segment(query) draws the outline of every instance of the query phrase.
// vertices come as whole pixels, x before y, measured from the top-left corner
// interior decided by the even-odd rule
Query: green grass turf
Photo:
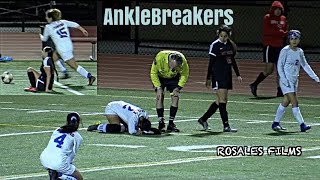
[[[160,136],[146,136],[138,137],[125,134],[102,134],[80,130],[84,140],[75,160],[76,167],[80,169],[85,179],[155,179],[255,179],[319,179],[319,159],[311,159],[306,157],[320,155],[319,107],[319,98],[299,98],[301,110],[306,122],[315,125],[308,133],[300,133],[298,125],[292,117],[290,108],[288,108],[282,121],[283,126],[288,128],[288,133],[274,133],[270,127],[273,120],[275,111],[282,98],[261,100],[253,99],[249,96],[230,95],[229,99],[228,108],[230,119],[230,124],[239,129],[238,133],[222,133],[222,125],[218,111],[209,122],[213,130],[206,132],[200,131],[201,127],[197,123],[197,118],[205,112],[214,97],[212,94],[198,93],[182,93],[176,120],[176,126],[181,129],[181,133],[164,134]],[[151,116],[156,114],[154,92],[150,91],[99,89],[98,96],[40,96],[0,96],[0,179],[25,176],[30,177],[22,179],[48,179],[46,172],[42,167],[38,157],[50,139],[51,132],[44,132],[40,134],[12,135],[3,136],[4,134],[28,132],[52,131],[56,128],[64,124],[66,114],[70,111],[79,111],[82,115],[84,128],[98,120],[105,121],[105,116],[94,113],[103,113],[105,104],[113,100],[124,100],[136,104],[148,111]],[[262,146],[266,147],[271,146],[302,146],[302,156],[296,157],[276,156],[269,156],[255,157],[251,156],[228,158],[215,156],[215,145]],[[192,151],[184,151],[170,150],[169,147],[180,146],[204,146],[209,144],[210,147],[202,148]],[[117,147],[115,145],[145,146],[137,148]],[[170,108],[170,101],[168,95],[165,101],[166,108]],[[157,127],[157,119],[152,116],[153,125]],[[110,145],[106,147],[92,145],[94,144]],[[169,112],[165,110],[166,118]]]
[[[41,59],[34,61],[15,61],[4,63],[0,63],[0,71],[1,75],[4,71],[10,71],[13,75],[13,79],[12,83],[8,84],[0,83],[0,95],[31,95],[35,93],[24,92],[24,88],[29,87],[30,85],[26,70],[28,67],[32,67],[40,72]],[[86,95],[96,95],[96,81],[93,86],[87,86],[88,80],[80,75],[69,67],[66,63],[65,65],[69,72],[71,78],[67,79],[60,79],[59,83],[60,83],[74,90]],[[82,66],[90,72],[96,77],[97,71],[96,66],[96,62],[81,61],[77,63]],[[49,94],[68,95],[72,95],[73,93],[68,91],[57,85],[54,85],[53,92]],[[48,95],[48,93],[36,93],[39,94],[44,94]],[[58,66],[57,68],[58,72],[59,72]],[[61,77],[61,72],[60,75]]]

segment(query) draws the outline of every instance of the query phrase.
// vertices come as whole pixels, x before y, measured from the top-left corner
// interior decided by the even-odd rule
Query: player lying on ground
[[[81,119],[79,114],[75,112],[67,114],[66,124],[59,128],[54,131],[49,142],[47,146],[41,154],[40,157],[41,163],[49,172],[50,180],[62,179],[63,180],[82,180],[83,178],[79,171],[73,164],[74,158],[78,150],[83,139],[77,130],[78,130]]]
[[[105,111],[105,115],[108,121],[108,124],[101,124],[100,122],[94,125],[89,126],[87,130],[90,131],[98,130],[99,132],[108,133],[117,133],[129,131],[129,134],[135,135],[148,134],[152,135],[155,134],[160,134],[160,130],[151,127],[151,123],[148,114],[144,110],[132,104],[122,101],[114,101],[107,104]]]
[[[51,9],[46,12],[46,19],[49,24],[45,26],[43,35],[39,34],[42,41],[47,41],[50,36],[54,44],[56,49],[53,54],[53,58],[55,62],[60,58],[64,60],[67,64],[81,75],[86,78],[88,78],[88,85],[92,85],[96,78],[90,73],[76,62],[73,53],[73,46],[68,27],[75,28],[79,29],[85,35],[83,36],[88,36],[88,32],[82,27],[77,23],[70,21],[65,20],[61,20],[61,11],[57,9]]]
[[[181,89],[185,86],[189,76],[189,68],[188,63],[185,57],[181,52],[168,50],[164,50],[159,52],[156,56],[152,65],[150,72],[150,76],[151,80],[156,92],[156,107],[159,123],[158,129],[163,131],[165,127],[164,110],[164,95],[165,89],[170,92],[171,98],[171,103],[169,115],[169,124],[166,131],[179,132],[181,131],[175,126],[174,121],[175,117],[178,110],[179,98]]]
[[[29,88],[25,88],[25,91],[34,92],[40,91],[51,92],[53,87],[54,79],[54,70],[56,73],[58,77],[58,75],[52,58],[53,52],[52,48],[48,47],[44,47],[42,51],[42,56],[43,60],[41,65],[40,68],[40,73],[35,70],[34,68],[30,67],[27,70],[27,74],[31,85]]]
[[[292,112],[294,117],[298,122],[300,124],[300,128],[301,132],[305,132],[311,128],[311,126],[305,124],[301,113],[298,105],[297,94],[296,96],[298,85],[298,80],[300,68],[302,66],[304,70],[311,78],[317,82],[320,82],[318,77],[311,68],[307,62],[302,49],[297,46],[300,42],[301,34],[298,30],[291,30],[288,34],[289,44],[282,49],[280,53],[277,68],[280,78],[280,86],[284,95],[283,101],[278,107],[275,119],[272,125],[272,130],[278,131],[287,130],[280,125],[280,121],[285,112],[285,109],[291,102],[292,106]]]

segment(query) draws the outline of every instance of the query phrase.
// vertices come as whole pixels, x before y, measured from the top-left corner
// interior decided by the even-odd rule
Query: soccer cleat
[[[272,129],[275,131],[279,131],[277,132],[282,131],[287,130],[287,129],[283,127],[278,123],[280,122],[273,122],[272,127]]]
[[[164,123],[165,119],[164,118],[160,118],[162,119],[159,121],[158,129],[161,131],[164,131],[165,125],[165,121]]]
[[[310,129],[311,129],[311,126],[309,125],[304,124],[306,123],[302,123],[300,126],[301,132],[305,132]]]
[[[92,131],[97,130],[98,126],[102,123],[99,121],[97,121],[94,125],[90,125],[87,129],[87,131]]]
[[[48,171],[50,180],[59,180],[58,176],[58,172],[54,170],[49,169]]]
[[[37,92],[37,88],[33,87],[28,87],[30,88],[25,88],[24,91],[33,92]]]
[[[91,76],[88,81],[89,81],[88,85],[91,86],[92,86],[96,79],[96,77],[92,76]]]
[[[208,130],[212,130],[211,129],[208,124],[207,121],[203,121],[203,120],[204,119],[200,118],[199,117],[198,122],[201,126],[202,125],[204,131]]]
[[[175,124],[169,124],[167,127],[167,132],[180,132],[180,131],[176,126]]]
[[[226,126],[223,130],[223,132],[237,132],[237,129],[234,129],[229,126],[227,128]]]
[[[250,85],[251,92],[253,96],[257,97],[257,87],[258,86],[251,84]]]

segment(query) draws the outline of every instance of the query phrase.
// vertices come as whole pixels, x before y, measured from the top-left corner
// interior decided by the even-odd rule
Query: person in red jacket
[[[283,5],[278,1],[274,1],[268,14],[264,15],[263,26],[263,37],[264,35],[263,42],[263,60],[265,63],[265,67],[264,71],[260,73],[255,81],[250,85],[251,93],[255,96],[257,96],[257,88],[260,83],[274,71],[274,67],[278,64],[277,63],[279,56],[279,54],[284,44],[285,38],[287,36],[288,28],[286,17],[283,15],[284,11]],[[277,97],[282,97],[283,95],[280,87],[278,81],[279,77],[277,73]]]

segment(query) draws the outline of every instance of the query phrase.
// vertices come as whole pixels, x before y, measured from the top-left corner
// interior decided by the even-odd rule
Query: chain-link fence
[[[176,26],[171,23],[170,18],[167,19],[167,25],[146,26],[142,25],[136,26],[127,26],[123,25],[105,26],[102,25],[104,13],[104,8],[112,8],[123,9],[125,5],[133,8],[138,6],[142,9],[150,9],[154,8],[165,9],[191,9],[195,6],[199,9],[232,9],[234,22],[231,26],[233,29],[232,39],[237,43],[239,50],[238,58],[249,59],[262,59],[263,25],[263,17],[269,10],[273,1],[191,1],[187,0],[183,1],[151,1],[137,0],[135,1],[120,1],[114,2],[110,1],[106,2],[98,1],[98,31],[102,34],[98,43],[98,52],[102,53],[141,54],[154,54],[161,49],[176,49],[185,53],[189,56],[200,56],[207,57],[208,48],[215,36],[216,29],[223,23],[222,18],[218,19],[220,25],[194,25],[186,26],[184,25]],[[317,60],[317,56],[320,45],[320,37],[315,35],[319,28],[318,24],[320,21],[320,1],[292,1],[286,0],[281,2],[284,6],[289,26],[289,29],[298,29],[302,31],[303,37],[301,45],[310,60]]]

